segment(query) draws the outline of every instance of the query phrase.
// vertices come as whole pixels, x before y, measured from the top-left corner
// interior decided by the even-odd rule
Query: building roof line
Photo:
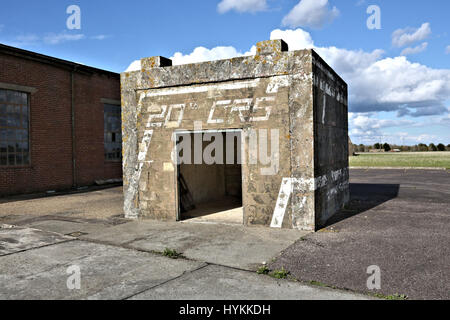
[[[51,65],[72,71],[93,74],[93,73],[104,74],[113,77],[121,77],[118,73],[84,65],[66,60],[61,59],[49,56],[26,50],[18,48],[5,45],[0,43],[0,53],[18,57],[42,63],[50,64]]]

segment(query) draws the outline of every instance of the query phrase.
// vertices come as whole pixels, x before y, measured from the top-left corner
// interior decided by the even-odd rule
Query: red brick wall
[[[39,90],[30,96],[30,143],[31,165],[17,168],[0,167],[0,195],[35,192],[66,189],[72,187],[73,181],[72,155],[71,106],[71,71],[52,65],[11,56],[0,54],[0,82],[35,88]],[[75,95],[76,151],[77,169],[76,180],[78,187],[92,184],[98,179],[122,178],[121,163],[109,163],[104,161],[103,109],[102,98],[120,100],[120,78],[101,74],[87,74],[75,73]]]

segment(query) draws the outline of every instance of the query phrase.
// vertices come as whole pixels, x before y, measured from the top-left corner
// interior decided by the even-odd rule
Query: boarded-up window
[[[105,157],[105,161],[121,161],[122,157],[122,145],[121,122],[121,107],[117,105],[104,104],[104,135]]]
[[[29,131],[29,94],[22,92],[10,90],[0,89],[0,166],[22,166],[30,164]]]

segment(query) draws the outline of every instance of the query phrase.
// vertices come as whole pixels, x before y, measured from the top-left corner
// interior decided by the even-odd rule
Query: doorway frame
[[[175,154],[173,156],[175,175],[174,173],[175,196],[176,219],[177,223],[183,221],[181,215],[180,193],[179,190],[180,188],[178,180],[180,172],[180,165],[177,158],[178,154],[177,139],[178,135],[186,134],[211,133],[218,133],[237,132],[240,134],[241,144],[241,186],[242,190],[241,194],[243,211],[243,225],[245,225],[244,194],[244,164],[243,162],[245,149],[245,145],[244,128],[231,128],[229,129],[213,129],[191,130],[183,130],[178,129],[173,132],[173,150],[175,150]]]

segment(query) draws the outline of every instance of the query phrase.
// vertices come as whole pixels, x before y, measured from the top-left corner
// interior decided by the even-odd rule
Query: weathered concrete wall
[[[190,164],[181,164],[179,168],[180,173],[184,178],[188,187],[191,192],[195,204],[203,203],[204,202],[217,200],[222,198],[226,195],[225,184],[225,164],[215,164],[211,165],[205,163],[198,165],[192,163]],[[203,139],[198,134],[185,136],[190,139],[192,156],[194,153],[194,139]],[[202,146],[202,151],[211,142],[203,141]]]
[[[349,202],[349,174],[348,170],[349,160],[348,127],[348,103],[347,101],[348,91],[346,83],[313,51],[313,63],[314,85],[313,91],[314,101],[314,130],[315,152],[315,177],[323,177],[326,181],[321,182],[323,187],[317,188],[315,201],[316,203],[316,228],[324,225],[329,218],[346,204]]]
[[[323,176],[333,174],[331,169],[343,168],[344,163],[324,163],[325,169],[318,168],[320,153],[331,140],[319,143],[321,135],[316,133],[321,130],[317,121],[318,106],[313,74],[317,69],[317,55],[311,50],[287,52],[287,44],[279,40],[258,43],[256,56],[177,66],[171,66],[171,61],[161,57],[142,59],[142,71],[121,74],[122,87],[125,214],[132,218],[150,218],[166,220],[176,220],[178,211],[177,178],[177,167],[172,160],[175,147],[175,133],[179,131],[237,129],[242,130],[242,187],[245,225],[257,224],[278,227],[315,230],[322,218],[330,214],[328,205],[325,213],[319,205],[323,198],[321,192],[326,186]],[[256,141],[266,140],[267,135],[269,143],[267,153],[270,161],[260,161],[262,151],[257,152],[258,162],[251,161]],[[340,130],[344,128],[347,115],[342,110],[340,119],[328,119],[335,121]],[[338,143],[342,136],[331,137],[333,142]],[[346,101],[346,86],[341,93]],[[346,190],[337,189],[338,194]]]

